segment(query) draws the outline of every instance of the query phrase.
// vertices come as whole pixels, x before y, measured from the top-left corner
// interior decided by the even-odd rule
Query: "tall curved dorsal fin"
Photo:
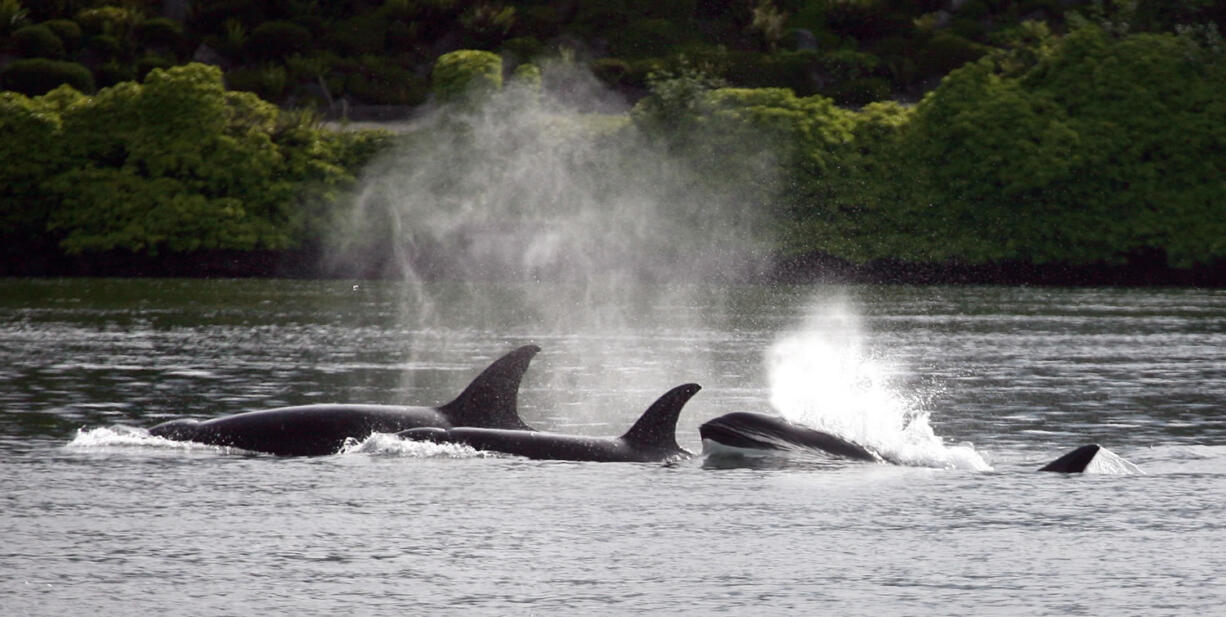
[[[676,423],[682,409],[692,396],[702,388],[698,384],[690,383],[673,388],[654,402],[620,439],[634,446],[648,448],[664,448],[680,450],[675,438]]]
[[[1079,447],[1067,453],[1043,467],[1038,471],[1048,471],[1066,473],[1079,473],[1084,472],[1086,468],[1098,453],[1101,448],[1098,444],[1088,444]]]
[[[531,360],[541,349],[536,345],[525,345],[506,354],[492,363],[478,376],[467,387],[456,399],[438,408],[450,420],[453,425],[486,428],[534,430],[520,420],[517,410],[517,394],[523,376]]]

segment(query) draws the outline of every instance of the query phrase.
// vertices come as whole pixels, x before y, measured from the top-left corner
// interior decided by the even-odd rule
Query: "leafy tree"
[[[82,27],[86,31],[93,34],[107,34],[122,39],[126,37],[135,23],[140,20],[137,10],[115,6],[102,6],[84,10],[77,14],[76,20]]]
[[[684,60],[676,71],[660,70],[648,74],[649,95],[639,100],[631,111],[631,119],[645,134],[659,139],[674,140],[684,139],[697,119],[699,109],[708,92],[726,85],[724,81],[692,66]]]
[[[665,146],[716,192],[742,206],[734,215],[747,234],[760,237],[773,233],[776,225],[820,204],[822,189],[839,163],[837,157],[840,147],[852,137],[852,113],[836,107],[831,100],[820,96],[798,97],[790,90],[778,88],[755,89],[711,87],[719,82],[690,67],[678,73],[656,73],[651,80],[651,94],[640,101],[631,114],[637,128]]]
[[[532,93],[539,93],[542,87],[542,73],[539,67],[531,63],[524,63],[519,65],[512,71],[511,80],[511,86],[522,89]]]
[[[498,55],[491,52],[472,50],[458,50],[440,56],[434,66],[432,78],[435,97],[441,102],[455,102],[476,100],[502,89],[502,60]]]
[[[41,95],[63,84],[67,84],[82,92],[91,92],[95,89],[92,75],[87,68],[77,63],[39,58],[32,58],[14,61],[0,70],[0,87],[32,96]]]
[[[26,26],[12,33],[12,39],[19,53],[25,58],[49,58],[54,59],[61,58],[66,52],[62,41],[52,30],[45,25]]]
[[[842,144],[829,143],[827,149],[830,163],[823,174],[799,178],[794,188],[798,202],[780,228],[780,249],[786,254],[820,251],[856,262],[863,262],[882,257],[903,257],[915,262],[919,260],[915,254],[917,230],[898,225],[899,209],[905,204],[927,202],[929,197],[920,193],[922,187],[911,176],[915,171],[903,163],[903,158],[898,153],[901,134],[911,121],[915,109],[892,102],[868,104],[856,112],[847,112],[845,116],[850,135]]]
[[[247,54],[252,58],[258,61],[265,61],[284,57],[306,51],[311,41],[311,32],[302,26],[289,22],[271,21],[262,23],[251,31],[245,42]]]
[[[459,17],[459,23],[469,35],[473,42],[483,46],[496,47],[510,31],[515,22],[515,7],[484,3],[475,3],[462,13]]]
[[[163,251],[188,252],[205,249],[282,249],[296,246],[319,231],[320,210],[330,204],[328,193],[352,178],[342,157],[361,158],[360,150],[345,152],[343,143],[321,137],[306,126],[282,123],[277,108],[247,93],[225,91],[218,68],[195,64],[152,71],[142,84],[127,82],[62,106],[64,146],[70,163],[64,169],[41,185],[56,206],[48,218],[48,228],[62,237],[61,245],[68,253],[119,250],[157,254]]]
[[[925,97],[892,139],[876,147],[875,160],[849,158],[851,172],[835,190],[843,214],[824,227],[811,219],[802,225],[821,238],[813,229],[836,229],[856,237],[858,248],[839,250],[860,259],[899,257],[912,261],[981,263],[1005,261],[1078,264],[1125,261],[1139,254],[1165,253],[1173,266],[1188,266],[1226,256],[1226,206],[1220,199],[1226,163],[1218,151],[1226,139],[1226,67],[1221,56],[1185,36],[1149,33],[1115,36],[1090,23],[1054,42],[1045,40],[1030,54],[1005,53],[973,63],[951,73],[936,90]]]
[[[26,24],[29,16],[28,10],[24,8],[20,0],[0,0],[0,35],[7,35]]]
[[[83,34],[81,28],[76,22],[66,19],[54,19],[41,24],[46,27],[57,36],[68,51],[76,50],[80,45],[83,39]]]
[[[44,100],[32,99],[15,92],[0,92],[0,159],[6,162],[0,166],[0,241],[7,245],[23,242],[42,233],[52,204],[41,191],[40,184],[47,176],[56,172],[65,165],[61,141],[57,138],[61,127],[60,119],[55,109]],[[76,93],[69,88],[63,88],[67,93]]]
[[[146,47],[161,48],[174,50],[181,46],[184,40],[183,27],[179,22],[166,18],[154,18],[141,21],[135,25],[133,35],[138,42]]]

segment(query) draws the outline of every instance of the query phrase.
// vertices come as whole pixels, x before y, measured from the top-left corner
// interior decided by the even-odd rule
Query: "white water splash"
[[[475,106],[441,107],[421,114],[406,133],[364,171],[350,214],[336,225],[333,260],[339,271],[363,271],[402,281],[399,320],[410,334],[404,349],[415,361],[467,343],[474,329],[497,332],[513,342],[546,342],[549,353],[568,353],[543,337],[564,340],[654,337],[662,328],[696,330],[706,326],[705,306],[718,301],[693,282],[739,280],[768,270],[771,239],[767,196],[780,184],[766,146],[749,144],[729,169],[754,181],[735,183],[637,128],[620,94],[603,89],[583,63],[551,62],[543,65],[545,91],[536,94],[512,86]],[[605,382],[586,382],[591,389],[633,396],[636,390],[665,391],[677,383],[674,375],[648,370],[634,382],[607,368],[626,357],[623,349],[589,344],[566,360],[591,366]],[[537,392],[556,406],[575,403],[563,393],[574,388],[565,373],[533,371],[532,380],[550,385]],[[676,374],[710,374],[712,358],[692,352]],[[608,419],[592,406],[574,421],[593,422]],[[416,373],[405,371],[400,389],[416,389]]]
[[[1143,471],[1136,465],[1124,459],[1110,450],[1100,447],[1099,451],[1085,468],[1083,473],[1089,474],[1123,476],[1132,475],[1145,475]]]
[[[375,433],[362,440],[349,438],[338,454],[342,455],[357,454],[392,456],[411,458],[483,458],[493,456],[491,453],[477,450],[462,444],[438,443],[403,439],[393,434]]]
[[[229,452],[235,449],[187,441],[177,441],[151,435],[145,429],[120,425],[90,429],[78,429],[76,436],[64,447],[70,449],[80,449],[135,448],[159,450]]]
[[[146,451],[229,453],[252,454],[245,450],[187,441],[177,441],[150,435],[146,429],[118,425],[92,429],[78,429],[76,436],[64,448],[76,450],[139,449]],[[361,440],[350,438],[340,450],[339,455],[353,454],[384,455],[419,458],[481,458],[493,455],[459,444],[440,444],[402,439],[393,434],[374,433],[368,438]]]
[[[919,396],[908,396],[894,383],[902,368],[864,349],[860,318],[849,301],[839,298],[815,302],[800,329],[781,335],[768,352],[766,359],[772,406],[788,420],[836,435],[875,450],[889,460],[909,465],[990,471],[990,466],[970,444],[947,445],[933,430],[929,422],[929,412],[921,405]]]

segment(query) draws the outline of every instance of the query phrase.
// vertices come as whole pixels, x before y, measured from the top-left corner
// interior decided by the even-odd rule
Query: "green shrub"
[[[474,101],[502,89],[502,60],[498,55],[491,52],[474,50],[458,50],[440,56],[434,66],[432,77],[432,88],[436,99],[442,102]]]
[[[245,50],[249,57],[258,60],[268,60],[277,59],[294,54],[298,54],[308,51],[312,38],[309,30],[297,24],[281,21],[269,21],[261,24],[252,30],[245,43]]]
[[[653,0],[637,0],[630,3],[630,10],[649,18],[664,19],[677,24],[685,24],[693,17],[698,4],[698,0],[671,0],[667,2],[661,2]]]
[[[409,24],[399,21],[395,21],[388,24],[385,34],[385,41],[383,47],[390,52],[411,52],[414,48],[420,37],[419,36],[420,27],[418,23]]]
[[[0,36],[4,36],[16,29],[22,27],[28,22],[29,14],[28,10],[22,6],[20,0],[0,0]]]
[[[76,20],[87,34],[105,34],[123,38],[128,34],[135,22],[139,20],[139,15],[131,9],[113,6],[105,6],[83,10],[77,14]]]
[[[646,19],[632,22],[626,27],[615,30],[610,33],[610,51],[614,56],[631,58],[652,57],[666,55],[685,38],[684,33],[673,23],[663,19]]]
[[[820,58],[820,64],[824,74],[834,81],[845,81],[867,77],[876,71],[880,63],[879,58],[872,54],[846,49],[842,49],[822,54]]]
[[[980,39],[987,33],[987,29],[983,23],[979,20],[957,17],[953,21],[950,27],[950,32],[955,35],[968,39]]]
[[[137,60],[135,68],[136,75],[139,79],[143,79],[152,70],[160,68],[165,69],[175,65],[174,59],[155,54],[150,54],[144,56]]]
[[[1226,255],[1226,207],[1221,199],[1226,163],[1219,153],[1226,133],[1226,59],[1176,36],[1148,34],[1113,37],[1097,26],[1083,25],[1060,40],[1035,43],[1049,47],[1029,67],[1004,69],[989,57],[956,69],[919,103],[891,146],[881,147],[871,161],[847,159],[852,172],[839,201],[848,204],[837,232],[860,246],[858,257],[901,257],[909,261],[983,263],[1007,260],[1034,263],[1121,263],[1135,253],[1161,253],[1176,267],[1210,262]]]
[[[990,17],[992,13],[992,9],[990,0],[966,0],[958,9],[956,14],[959,18],[977,20],[983,20]]]
[[[398,21],[412,21],[418,18],[421,14],[423,6],[416,0],[385,0],[379,10],[386,19]]]
[[[470,42],[477,46],[486,47],[496,47],[509,33],[516,19],[516,9],[512,6],[505,6],[486,3],[475,3],[460,15],[459,22],[468,36]]]
[[[124,63],[123,64],[112,61],[99,66],[94,71],[95,82],[97,86],[103,88],[111,86],[121,82],[130,81],[136,79],[136,74],[134,69],[131,65]]]
[[[735,85],[750,87],[787,87],[800,96],[807,96],[817,92],[817,84],[812,77],[820,64],[820,56],[814,51],[796,51],[771,54],[745,53],[728,55],[733,61],[729,64],[726,74],[728,80]]]
[[[367,132],[327,133],[305,114],[280,116],[276,108],[250,94],[224,91],[217,68],[197,64],[151,71],[143,83],[126,81],[87,97],[65,86],[33,100],[15,92],[0,92],[0,172],[0,240],[5,248],[56,242],[68,254],[118,250],[150,254],[204,250],[282,249],[321,237],[355,171],[389,144],[385,134]]]
[[[186,24],[189,31],[201,33],[216,33],[224,30],[226,22],[234,22],[248,24],[257,24],[280,16],[269,16],[267,9],[275,3],[266,1],[253,2],[249,0],[210,0],[206,1],[193,1]],[[344,5],[348,3],[315,3],[311,12],[316,13],[331,5]],[[283,1],[275,4],[284,5]]]
[[[635,125],[647,135],[665,141],[685,139],[688,134],[685,128],[691,126],[700,115],[698,111],[711,90],[727,85],[722,79],[683,63],[675,70],[653,70],[646,79],[650,92],[636,103],[630,114]]]
[[[137,42],[144,47],[171,50],[177,50],[184,42],[182,25],[178,22],[167,18],[152,18],[139,22],[132,31]]]
[[[542,73],[539,67],[531,63],[522,63],[515,68],[512,72],[510,81],[511,85],[523,91],[536,93],[540,91],[542,87]]]
[[[616,2],[583,2],[577,4],[575,11],[568,21],[566,29],[570,32],[586,38],[593,38],[603,33],[614,33],[624,28],[636,16],[631,14]]]
[[[68,52],[77,49],[81,44],[83,40],[83,35],[82,30],[76,22],[66,19],[54,19],[46,21],[42,24],[51,30],[60,40]]]
[[[504,55],[510,55],[515,61],[530,61],[544,54],[546,49],[544,44],[536,38],[531,36],[526,36],[509,39],[503,42],[501,49]]]
[[[13,43],[20,55],[27,58],[61,58],[65,52],[65,48],[60,38],[44,24],[22,27],[12,34]]]
[[[10,90],[31,96],[41,95],[63,84],[68,84],[79,91],[88,93],[94,91],[93,76],[87,68],[77,63],[37,58],[14,61],[0,70],[0,85],[6,90]]]
[[[111,35],[103,34],[91,36],[86,40],[85,47],[103,59],[116,59],[125,57],[127,55],[124,46],[119,39]]]
[[[838,83],[822,90],[823,94],[833,99],[841,105],[859,107],[869,103],[887,100],[891,94],[891,85],[886,79],[878,77],[863,77]]]
[[[247,27],[240,21],[236,19],[231,19],[224,22],[217,33],[207,38],[206,42],[224,56],[236,61],[241,59],[249,34]]]
[[[338,57],[326,52],[307,55],[293,55],[284,59],[290,81],[316,83],[320,77],[328,74],[339,61]]]
[[[555,7],[543,5],[517,7],[517,17],[512,29],[512,35],[531,37],[540,40],[549,40],[561,34],[564,21]]]
[[[594,60],[591,64],[591,69],[593,74],[602,82],[610,86],[617,86],[622,85],[631,71],[630,65],[626,62],[618,58],[601,58]]]
[[[702,177],[707,185],[744,206],[742,212],[745,219],[739,223],[750,234],[765,233],[802,204],[816,201],[814,187],[840,168],[837,154],[852,137],[852,113],[836,107],[831,100],[821,96],[799,97],[784,88],[727,88],[707,89],[708,78],[693,70],[652,80],[650,95],[639,102],[631,113],[636,125],[649,134],[664,132],[669,149]]]
[[[64,135],[72,135],[76,154],[92,163],[69,168],[45,184],[59,202],[48,222],[49,228],[63,237],[62,246],[69,253],[122,250],[152,254],[212,249],[284,248],[296,242],[303,221],[294,216],[296,172],[285,165],[287,151],[278,148],[272,139],[278,111],[248,94],[225,92],[218,69],[196,64],[151,72],[142,84],[126,83],[100,92],[85,105],[77,105],[63,115]]]
[[[829,30],[840,35],[862,41],[872,40],[908,32],[912,26],[907,16],[893,7],[887,2],[840,1],[827,3],[825,18],[826,24]]]
[[[829,99],[820,96],[798,97],[788,89],[776,88],[744,89],[740,88],[721,88],[705,93],[697,109],[701,116],[718,123],[726,123],[728,128],[756,133],[766,137],[766,142],[787,147],[796,147],[806,152],[828,156],[830,147],[846,142],[851,138],[852,114],[838,108]]]
[[[917,54],[917,71],[922,78],[943,76],[954,69],[981,58],[988,52],[989,48],[952,33],[946,32],[939,32],[932,37],[925,46],[922,53]]]
[[[241,66],[226,72],[224,81],[229,89],[254,93],[264,100],[273,101],[280,101],[285,94],[288,83],[288,72],[283,66],[273,63],[268,64]]]
[[[63,159],[61,142],[58,138],[60,123],[58,115],[38,100],[33,100],[15,92],[0,92],[0,159],[6,162],[0,166],[0,238],[7,245],[20,242],[27,242],[45,232],[46,221],[50,206],[40,187],[46,178],[60,171],[68,161]]]
[[[329,50],[344,56],[357,56],[371,54],[384,54],[389,23],[379,18],[377,14],[372,13],[364,15],[360,14],[339,23],[334,24],[324,32],[323,46]]]
[[[406,105],[419,104],[425,101],[427,93],[423,80],[407,69],[382,57],[373,55],[364,55],[355,60],[340,62],[336,65],[336,70],[343,72],[343,86],[336,94],[346,94],[362,102],[372,104],[393,104]]]

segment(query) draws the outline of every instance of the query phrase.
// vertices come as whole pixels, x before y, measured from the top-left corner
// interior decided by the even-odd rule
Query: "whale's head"
[[[872,450],[834,434],[790,422],[782,418],[749,412],[734,412],[714,419],[700,426],[699,430],[705,447],[712,446],[745,450],[804,450],[815,451],[849,459],[878,462],[883,460],[881,456]]]
[[[180,419],[166,422],[157,425],[149,429],[149,434],[153,436],[175,441],[189,441],[193,440],[199,430],[199,421],[192,419]]]
[[[793,445],[780,436],[784,432],[774,418],[746,412],[736,412],[715,418],[701,425],[699,430],[705,446],[713,444],[731,448],[758,450],[787,450]]]

